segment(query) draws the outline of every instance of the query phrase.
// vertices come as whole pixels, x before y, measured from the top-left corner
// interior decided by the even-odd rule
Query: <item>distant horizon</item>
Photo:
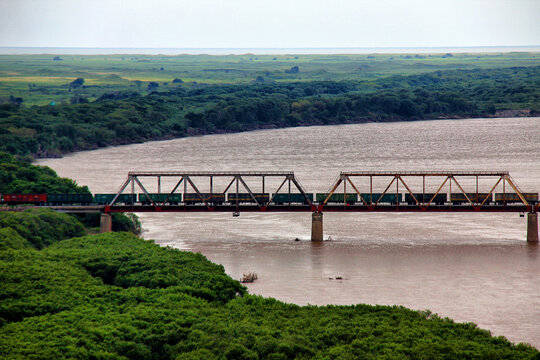
[[[379,47],[77,47],[37,46],[0,46],[0,55],[38,55],[43,54],[72,55],[120,55],[125,54],[134,55],[138,54],[143,55],[246,55],[250,54],[257,55],[346,55],[380,53],[388,54],[395,53],[408,53],[415,51],[422,53],[433,53],[434,51],[462,53],[473,52],[483,53],[496,52],[533,51],[540,51],[540,45],[488,45],[484,46],[416,46],[404,47],[400,46],[392,47],[383,46]],[[66,53],[61,53],[62,50],[72,50]],[[99,50],[106,51],[100,54]]]

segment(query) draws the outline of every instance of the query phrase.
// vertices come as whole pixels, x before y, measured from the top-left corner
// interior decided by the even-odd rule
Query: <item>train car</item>
[[[47,194],[3,194],[3,202],[7,204],[45,204],[47,201]]]
[[[516,193],[496,193],[495,196],[495,201],[497,204],[510,203],[522,203],[521,199],[519,197]],[[523,197],[531,204],[535,204],[538,203],[539,199],[539,194],[537,193],[522,193]]]
[[[228,194],[227,198],[229,203],[241,202],[242,203],[255,203],[255,202],[249,193],[228,193]],[[253,193],[254,197],[256,198],[259,203],[266,203],[268,202],[270,198],[269,193]]]
[[[283,193],[281,194],[274,194],[273,201],[275,204],[280,205],[287,203],[297,203],[308,204],[308,202],[304,196],[300,193]],[[313,202],[314,197],[314,193],[306,193],[306,195],[309,199],[309,200]]]
[[[358,195],[355,193],[348,193],[344,197],[344,193],[340,193],[334,192],[330,197],[327,202],[328,203],[339,203],[343,204],[345,199],[348,204],[352,204],[357,202],[358,200]],[[316,194],[316,201],[320,203],[323,203],[327,197],[328,197],[329,193],[320,193]]]
[[[447,201],[447,193],[440,193],[435,196],[435,193],[412,193],[418,202],[425,204],[431,202],[431,204],[444,205]],[[409,205],[416,205],[416,202],[413,197],[410,193],[405,193],[405,202]]]
[[[150,198],[144,193],[138,193],[138,201],[144,205],[148,205],[152,203],[151,199],[152,200],[157,203],[162,203],[167,201],[167,204],[176,205],[182,202],[182,193],[174,193],[171,195],[168,193],[150,193]]]
[[[387,193],[383,195],[382,193],[362,193],[361,195],[365,202],[366,201],[369,206],[370,202],[374,204],[378,202],[378,204],[385,203],[397,204],[399,198],[398,194],[394,193]],[[359,201],[361,202],[360,198]],[[382,194],[382,199],[381,197]]]
[[[92,194],[48,194],[47,201],[50,205],[71,204],[89,204],[93,203],[93,198]]]
[[[225,202],[225,194],[219,193],[200,193],[200,195],[196,193],[186,193],[184,196],[184,202],[189,205],[197,203],[203,203],[205,202],[215,204],[221,204]],[[202,200],[201,198],[202,195]]]
[[[488,197],[489,193],[466,193],[467,197],[475,204],[488,204],[492,203],[492,196]],[[454,204],[458,204],[469,203],[464,193],[451,193],[450,196],[450,201]]]
[[[115,204],[121,204],[130,205],[137,202],[137,195],[135,194],[120,194],[116,201],[115,200]],[[95,194],[94,197],[94,202],[101,205],[108,205],[115,198],[116,194]]]

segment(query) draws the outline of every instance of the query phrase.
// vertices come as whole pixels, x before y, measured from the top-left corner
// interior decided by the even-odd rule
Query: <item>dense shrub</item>
[[[84,226],[74,217],[64,213],[57,212],[47,209],[30,209],[20,212],[10,212],[4,211],[0,212],[0,248],[11,248],[32,247],[37,249],[41,249],[57,241],[77,236],[83,236],[86,232]]]
[[[70,179],[58,177],[55,171],[48,167],[31,165],[30,159],[19,159],[5,152],[0,152],[0,194],[9,193],[25,194],[34,193],[81,193],[79,194],[89,193],[89,189],[85,186],[81,187],[74,181]]]
[[[461,324],[424,312],[418,312],[399,307],[361,305],[351,306],[298,306],[247,294],[241,284],[225,275],[222,266],[212,264],[201,255],[165,248],[124,233],[110,233],[62,241],[42,250],[0,250],[0,357],[7,359],[37,358],[80,359],[96,358],[123,359],[348,359],[356,358],[413,359],[443,358],[448,359],[537,359],[540,355],[536,350],[523,344],[513,345],[501,337],[495,337],[471,324]]]

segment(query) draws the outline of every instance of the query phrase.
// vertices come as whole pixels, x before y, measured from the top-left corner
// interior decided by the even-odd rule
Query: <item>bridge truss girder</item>
[[[147,196],[153,207],[162,207],[167,204],[180,185],[184,184],[183,193],[183,198],[185,204],[185,195],[189,186],[197,195],[202,203],[203,202],[207,209],[211,209],[212,205],[202,194],[194,179],[206,178],[210,184],[210,194],[221,195],[235,193],[236,208],[238,208],[240,202],[238,194],[241,186],[246,190],[259,209],[264,209],[272,202],[275,195],[281,191],[284,185],[288,182],[288,193],[290,194],[293,187],[301,193],[311,208],[313,206],[312,202],[294,174],[294,172],[279,172],[275,171],[261,172],[194,172],[170,171],[168,172],[129,172],[126,179],[115,196],[108,205],[109,207],[114,205],[126,188],[131,185],[131,199],[134,199],[135,191],[135,186],[138,186],[143,193]],[[163,202],[155,201],[143,184],[142,179],[157,179],[158,193],[161,193],[161,180],[163,177],[174,179],[176,183],[172,190],[164,193],[168,196]],[[277,189],[272,194],[267,201],[263,201],[255,196],[255,193],[244,179],[248,178],[259,178],[261,182],[262,193],[265,193],[266,178],[272,178],[283,179]],[[214,178],[221,178],[230,179],[227,186],[222,191],[214,192],[213,182]],[[230,193],[230,188],[235,184],[235,191]]]
[[[358,171],[356,172],[341,172],[325,199],[319,206],[320,210],[324,208],[331,197],[337,190],[340,185],[343,184],[344,203],[343,204],[344,208],[348,205],[345,200],[347,192],[347,183],[351,186],[357,194],[360,201],[369,209],[375,210],[382,198],[388,193],[391,186],[396,183],[396,194],[399,198],[399,184],[402,184],[420,209],[424,210],[431,206],[436,198],[441,192],[446,184],[449,183],[449,191],[452,195],[452,182],[456,185],[473,209],[477,211],[482,208],[500,183],[503,182],[503,193],[506,194],[506,183],[511,187],[524,205],[528,208],[533,208],[528,202],[515,182],[510,176],[508,171],[432,171],[428,172],[414,171],[380,171],[376,172],[364,171]],[[427,176],[428,177],[441,179],[440,185],[429,201],[419,201],[405,180],[408,177],[421,177],[423,185],[422,194],[426,194],[425,188]],[[493,179],[494,183],[484,200],[480,204],[473,202],[461,184],[461,177],[472,177],[476,179],[476,191],[477,199],[479,193],[478,188],[479,180],[484,179]],[[373,203],[373,178],[383,178],[381,177],[391,178],[382,194],[380,194],[377,200]],[[363,197],[357,186],[353,180],[359,178],[369,178],[370,190],[370,195],[369,202]],[[399,208],[399,199],[395,206]],[[452,201],[450,201],[448,206],[452,207]],[[503,199],[507,198],[504,194]],[[425,196],[421,197],[425,200]]]

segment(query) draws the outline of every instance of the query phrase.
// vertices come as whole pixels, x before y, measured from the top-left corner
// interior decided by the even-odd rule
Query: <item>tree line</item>
[[[540,112],[540,67],[518,67],[497,69],[440,71],[418,75],[389,77],[371,81],[326,81],[240,85],[210,85],[192,89],[183,88],[141,96],[135,92],[119,92],[104,95],[90,104],[67,104],[26,107],[15,104],[0,105],[0,149],[13,154],[43,157],[58,156],[64,153],[107,146],[194,135],[233,132],[265,128],[387,121],[490,116],[503,109],[530,109],[532,115]]]

